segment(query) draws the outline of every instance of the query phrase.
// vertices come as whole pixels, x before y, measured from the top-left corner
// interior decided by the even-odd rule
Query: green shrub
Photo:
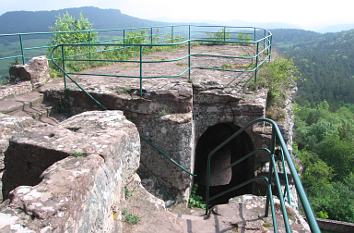
[[[135,225],[141,221],[140,217],[132,213],[130,213],[128,209],[124,208],[122,212],[123,217],[123,221],[124,221],[132,225]]]
[[[237,36],[238,37],[238,41],[240,41],[241,45],[249,45],[252,40],[252,38],[251,34],[239,32]]]
[[[127,199],[131,197],[132,197],[133,194],[132,191],[131,191],[126,187],[124,187],[124,193],[125,199]]]
[[[296,81],[300,75],[300,74],[297,68],[294,64],[292,60],[287,59],[283,58],[279,58],[270,63],[263,65],[259,72],[258,76],[256,81],[250,80],[248,84],[248,88],[255,90],[262,88],[268,88],[267,107],[270,111],[267,115],[270,117],[278,115],[282,117],[285,113],[277,113],[272,111],[276,110],[277,111],[283,109],[285,106],[285,100],[287,96],[289,89],[294,86]]]
[[[97,33],[92,31],[92,25],[87,18],[85,18],[82,13],[78,19],[77,19],[72,16],[66,12],[62,16],[58,16],[54,24],[51,28],[53,35],[50,41],[50,46],[53,46],[61,44],[72,44],[89,43],[93,43],[97,42]],[[65,58],[73,58],[84,57],[88,54],[94,54],[96,49],[95,47],[89,46],[64,46],[64,54]],[[77,62],[66,62],[66,68],[75,71],[79,71],[87,67],[88,64]],[[60,65],[62,64],[61,49],[56,49],[53,55],[53,57],[57,59],[56,62]],[[51,50],[50,47],[49,54]],[[85,30],[85,32],[81,31]]]
[[[206,207],[206,205],[202,197],[198,195],[197,194],[198,185],[196,184],[194,185],[193,185],[192,189],[188,202],[188,207],[191,208],[200,208],[205,209]]]
[[[80,151],[74,151],[72,154],[72,156],[77,157],[83,157],[87,156],[87,153]]]
[[[209,40],[220,41],[226,41],[230,39],[231,39],[231,33],[226,31],[225,30],[227,29],[223,28],[216,32],[212,32],[208,33],[208,38]],[[222,45],[225,43],[219,42],[210,42],[206,44],[215,45]]]

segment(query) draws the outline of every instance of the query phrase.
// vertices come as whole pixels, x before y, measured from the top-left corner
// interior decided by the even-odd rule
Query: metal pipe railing
[[[316,219],[306,195],[299,176],[296,170],[278,126],[273,120],[265,118],[260,118],[250,122],[242,128],[237,131],[209,153],[207,159],[207,169],[206,201],[206,213],[208,213],[209,203],[216,198],[214,197],[210,197],[210,190],[211,158],[220,150],[232,142],[237,137],[251,127],[259,123],[269,123],[272,127],[272,133],[271,142],[268,148],[261,148],[263,149],[267,149],[268,154],[270,155],[269,166],[268,186],[272,187],[273,185],[272,179],[275,178],[275,187],[278,193],[278,197],[280,202],[280,207],[286,232],[292,232],[285,204],[285,193],[288,193],[288,201],[290,204],[290,194],[285,165],[285,160],[289,168],[292,179],[293,178],[296,191],[298,195],[311,231],[317,233],[321,232],[318,226]],[[280,158],[282,161],[283,170],[286,181],[285,184],[285,192],[282,192],[279,174],[275,158],[275,152],[277,147],[281,147],[281,154]],[[250,155],[258,153],[260,149],[256,149],[256,150],[242,157],[231,166],[233,166],[239,163],[238,161],[243,161],[249,158]],[[267,213],[270,204],[272,208],[273,197],[268,194],[265,208]],[[277,226],[275,213],[272,209],[272,215],[274,231],[277,232]],[[241,185],[238,185],[223,192],[225,194],[234,190]],[[220,193],[215,196],[219,197]]]
[[[226,34],[232,29],[253,30],[256,34],[257,28],[243,27],[209,26],[203,26],[187,25],[188,29],[188,39],[179,42],[175,42],[175,35],[173,35],[173,43],[154,43],[153,36],[154,36],[153,27],[149,28],[131,29],[123,29],[122,34],[124,43],[99,43],[95,42],[87,43],[63,44],[55,46],[52,50],[50,59],[56,67],[58,66],[57,59],[53,55],[60,46],[62,49],[62,69],[65,70],[65,62],[96,62],[105,63],[109,62],[134,63],[139,64],[139,75],[126,75],[92,74],[98,76],[106,76],[130,78],[139,78],[139,95],[143,95],[142,89],[143,79],[150,78],[181,77],[188,70],[188,80],[191,80],[191,71],[193,68],[232,72],[254,72],[255,80],[257,79],[257,73],[260,67],[265,61],[269,60],[270,54],[269,55],[270,45],[259,51],[260,43],[271,37],[271,32],[264,30],[264,35],[268,35],[264,38],[256,41],[244,40],[241,41],[230,38]],[[256,50],[254,55],[231,56],[215,54],[200,54],[191,52],[191,45],[195,43],[233,44],[250,45],[256,44]],[[82,47],[88,47],[92,48],[99,47],[106,47],[102,50],[95,49],[96,53],[106,53],[111,51],[126,50],[132,51],[139,50],[138,60],[124,59],[91,58],[93,52],[89,52],[89,59],[81,58],[76,58],[79,56],[85,56],[85,54],[65,55],[63,52],[67,49],[81,48]],[[144,72],[143,63],[159,63],[174,62],[185,59],[186,57],[188,60],[187,68],[182,72],[176,75],[144,76]],[[192,66],[191,57],[196,57],[200,56],[212,58],[235,59],[247,59],[251,61],[252,65],[247,67],[234,69],[219,67],[214,67]],[[186,55],[174,59],[158,60],[144,60],[143,55],[143,48],[147,47],[151,49],[155,47],[167,47],[186,46],[188,47],[188,51]],[[223,37],[217,40],[212,38],[206,39],[190,39],[194,27],[201,28],[220,28]],[[129,37],[129,34],[125,33],[128,30],[134,31],[149,30],[149,35],[145,35]],[[126,42],[137,38],[149,38],[149,43],[137,43],[129,44]],[[66,74],[63,73],[64,81],[64,85],[67,75],[74,74],[79,75],[79,72],[66,72]],[[171,31],[175,32],[175,27],[187,27],[185,26],[171,26]],[[86,76],[91,74],[87,72],[81,74]],[[255,33],[253,39],[257,38]],[[110,47],[114,49],[106,49]],[[124,51],[120,52],[124,55]],[[263,58],[259,58],[264,54]],[[253,59],[255,60],[255,64],[253,63]]]

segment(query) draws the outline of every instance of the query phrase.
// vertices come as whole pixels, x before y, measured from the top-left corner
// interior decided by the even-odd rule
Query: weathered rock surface
[[[32,91],[33,89],[30,81],[25,81],[16,84],[2,85],[0,87],[0,99],[2,99],[9,96],[14,96],[28,93]]]
[[[5,156],[4,154],[7,149],[9,145],[9,140],[12,136],[13,135],[24,130],[25,128],[36,124],[36,123],[32,118],[26,117],[11,117],[7,115],[3,114],[0,113],[0,179],[2,179],[3,173],[5,169],[4,160]],[[0,196],[0,203],[3,199],[1,191]],[[2,191],[2,180],[0,180],[0,188]]]
[[[264,216],[265,212],[265,197],[261,197],[250,195],[245,195],[234,198],[227,204],[215,206],[209,217],[206,220],[204,215],[205,211],[201,209],[188,209],[183,206],[178,206],[171,210],[162,208],[146,198],[141,197],[148,197],[136,186],[128,186],[130,191],[130,196],[126,199],[127,209],[129,212],[139,217],[140,221],[135,226],[128,223],[124,223],[123,228],[125,233],[153,233],[157,232],[180,233],[206,233],[237,232],[257,233],[262,232],[266,233],[274,232],[271,213],[266,217]],[[296,211],[289,206],[286,207],[290,221],[290,225],[293,232],[310,232],[308,225],[302,216]],[[285,232],[283,220],[279,206],[279,201],[275,200],[276,216],[278,227],[278,232]]]
[[[35,57],[30,60],[29,62],[24,65],[16,65],[12,66],[9,70],[10,78],[10,83],[14,84],[20,82],[26,81],[30,81],[32,85],[33,88],[36,88],[42,85],[48,81],[50,77],[49,72],[49,66],[47,58],[44,56],[38,56],[40,57]]]
[[[166,201],[180,197],[187,198],[192,178],[165,158],[170,157],[189,171],[193,171],[196,147],[201,137],[209,128],[221,123],[225,123],[234,126],[233,130],[246,124],[253,119],[265,116],[267,93],[266,89],[254,91],[249,91],[247,87],[249,82],[252,77],[252,73],[244,72],[239,73],[200,69],[192,68],[189,81],[186,76],[174,79],[160,78],[162,79],[147,78],[142,80],[143,95],[139,97],[139,79],[95,76],[73,75],[72,78],[83,88],[107,108],[122,110],[129,120],[136,125],[142,138],[142,152],[139,173],[145,186]],[[71,115],[100,108],[72,82],[68,81],[65,92],[62,85],[52,84],[46,85],[41,88],[47,102],[52,103],[57,111],[66,111]],[[209,53],[223,55],[242,55],[254,53],[254,46],[220,45],[210,46],[200,45],[193,45],[193,52],[200,53]],[[170,62],[158,64],[148,63],[144,64],[143,71],[143,76],[175,75],[183,70],[186,63],[176,63]],[[192,57],[192,63],[196,66],[222,67],[224,66],[241,67],[249,65],[250,60],[197,57]],[[135,64],[116,64],[109,66],[92,68],[88,73],[136,76],[139,67]],[[184,56],[187,48],[178,48],[173,51],[165,51],[148,54],[144,54],[144,59],[149,60],[173,59]],[[246,136],[250,136],[250,146],[240,152],[237,156],[249,148],[259,148],[269,141],[269,135],[264,135],[249,129]],[[246,165],[247,173],[254,173],[254,169],[260,169],[269,158],[261,153]],[[164,152],[166,156],[160,155],[159,150]],[[246,174],[252,177],[256,174]]]
[[[192,116],[191,112],[193,107],[192,102],[193,97],[192,88],[192,84],[184,80],[170,80],[164,79],[143,81],[145,90],[143,97],[137,96],[136,85],[129,79],[103,79],[99,77],[95,77],[87,79],[82,78],[80,84],[92,95],[100,101],[109,109],[115,109],[122,110],[129,120],[133,122],[137,127],[142,138],[147,140],[142,140],[141,166],[138,173],[144,178],[153,177],[154,180],[153,189],[148,189],[163,198],[187,198],[191,180],[191,178],[161,155],[156,147],[162,149],[166,154],[185,167],[190,171],[192,170],[191,158],[193,137]],[[98,109],[94,102],[72,84],[68,84],[68,91],[64,93],[62,87],[55,85],[47,85],[40,89],[44,92],[46,102],[54,103],[54,109],[61,109],[65,108],[70,110],[70,114],[74,114],[93,109]],[[159,187],[157,191],[155,187]]]
[[[0,206],[0,216],[5,221],[0,221],[0,232],[121,232],[120,215],[121,211],[120,202],[124,184],[128,182],[139,166],[140,144],[139,136],[136,127],[124,117],[121,111],[95,111],[84,113],[68,119],[57,127],[41,124],[27,128],[13,136],[10,140],[10,144],[5,154],[4,195],[10,197]]]
[[[184,114],[170,114],[159,117],[142,117],[132,118],[139,130],[143,138],[142,145],[141,164],[139,171],[140,176],[146,178],[150,177],[152,181],[151,185],[145,186],[148,190],[164,200],[188,198],[188,191],[191,181],[191,177],[158,152],[159,149],[172,159],[189,171],[193,170],[192,165],[191,157],[193,145],[192,113],[186,113]],[[157,150],[154,146],[159,147]]]

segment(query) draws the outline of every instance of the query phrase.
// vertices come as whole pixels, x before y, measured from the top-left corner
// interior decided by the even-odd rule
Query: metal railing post
[[[209,203],[210,189],[209,191],[210,185],[210,153],[208,154],[207,163],[207,169],[206,173],[207,171],[206,178],[206,194],[205,198],[206,210],[205,214],[206,216],[208,215],[209,207]]]
[[[289,181],[287,173],[285,161],[284,156],[283,150],[281,147],[280,149],[282,165],[285,179],[285,184],[284,199],[285,197],[285,193],[287,198],[286,198],[288,203],[291,204],[291,197],[289,187]]]
[[[191,25],[188,25],[188,40],[192,39],[191,38]]]
[[[175,42],[174,41],[174,26],[171,26],[171,43]]]
[[[263,49],[265,48],[266,44],[266,38],[265,40],[266,35],[266,31],[267,30],[263,29],[263,43],[264,41],[263,46],[264,46]]]
[[[139,58],[139,75],[140,83],[140,87],[139,92],[141,97],[143,95],[142,86],[142,57],[143,49],[142,45],[140,45]]]
[[[88,43],[91,44],[92,44],[92,36],[91,29],[88,33],[88,41],[89,39]],[[89,48],[89,55],[88,53],[89,57],[90,61],[92,58],[92,49],[91,51],[92,47],[91,45]],[[89,62],[90,66],[92,65],[92,62]]]
[[[253,36],[253,41],[256,41],[256,28],[252,28],[254,29]]]
[[[271,61],[271,57],[272,43],[272,36],[270,36],[269,41],[270,45],[269,46],[269,63]]]
[[[188,44],[188,81],[191,81],[191,42],[189,39]]]
[[[226,40],[226,28],[224,25],[223,30],[223,39],[225,43]]]
[[[123,44],[125,44],[125,42],[126,32],[124,28],[123,31],[123,36],[122,34],[123,38]]]
[[[278,197],[280,202],[280,208],[281,212],[282,212],[285,229],[286,232],[292,232],[290,226],[288,215],[286,208],[284,199],[282,193],[280,180],[278,172],[276,166],[275,155],[273,154],[272,153],[271,157],[273,165],[274,171],[274,177],[276,189],[278,193]]]
[[[153,29],[151,26],[150,31],[150,44],[153,44]]]
[[[64,86],[64,90],[68,89],[67,88],[66,80],[65,67],[65,59],[64,61],[65,57],[64,48],[62,44],[61,47],[61,54],[62,66],[63,70],[62,74],[63,72]]]
[[[271,157],[275,152],[276,141],[275,132],[276,134],[274,127],[272,129],[272,134],[270,148],[270,153],[271,155],[269,161],[269,165],[268,182],[269,182],[268,185],[270,186],[270,190],[272,186],[273,166],[272,161],[271,162]],[[274,198],[272,197],[267,196],[266,199],[266,214],[265,216],[267,217],[269,209],[270,199],[268,198]]]
[[[22,36],[23,35],[19,34],[19,40],[21,53],[22,61],[23,66],[25,63],[24,49],[23,48]]]
[[[259,51],[259,42],[257,42],[256,45],[256,55],[255,53],[256,58],[255,71],[255,78],[254,80],[256,83],[257,79],[258,65],[259,57],[259,53],[258,55]]]

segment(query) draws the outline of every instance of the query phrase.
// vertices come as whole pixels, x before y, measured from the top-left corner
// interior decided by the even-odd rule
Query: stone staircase
[[[59,123],[59,122],[56,118],[55,114],[52,113],[52,108],[44,103],[43,102],[43,94],[36,91],[20,95],[13,96],[9,96],[5,98],[0,100],[0,113],[1,113],[13,116],[30,117],[41,122],[50,124],[51,125],[55,125]]]
[[[128,213],[139,217],[139,222],[135,224],[129,223],[123,214],[122,218],[123,222],[123,232],[128,233],[155,233],[159,232],[168,233],[203,233],[250,232],[254,233],[263,232],[274,232],[272,220],[270,211],[268,217],[264,217],[265,206],[266,198],[262,196],[248,195],[240,196],[230,199],[229,203],[215,206],[207,219],[204,215],[205,211],[203,209],[187,208],[184,202],[167,209],[164,206],[164,202],[147,192],[141,184],[138,176],[136,175],[133,181],[126,186],[125,204],[121,207]],[[287,211],[293,232],[310,232],[307,224],[302,216],[295,210],[291,206],[286,206]],[[279,201],[275,197],[275,203],[276,215],[278,226],[278,232],[285,232]]]

